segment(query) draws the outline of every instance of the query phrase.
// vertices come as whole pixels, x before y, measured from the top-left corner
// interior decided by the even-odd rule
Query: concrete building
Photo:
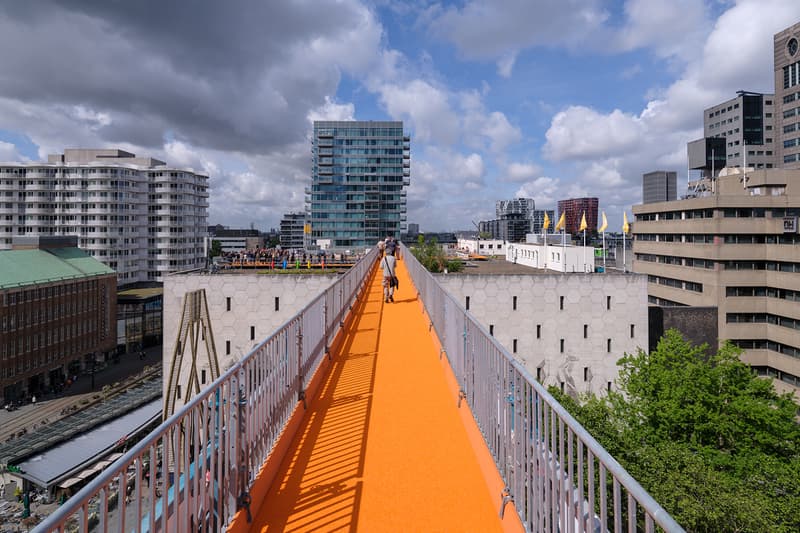
[[[565,230],[567,234],[575,234],[579,233],[580,222],[585,213],[587,224],[587,232],[595,233],[597,229],[598,211],[598,198],[572,198],[574,199],[558,200],[558,214],[559,218],[563,212],[565,215]]]
[[[780,167],[776,145],[775,95],[742,91],[738,91],[736,97],[704,110],[704,137],[688,144],[689,168],[701,171],[701,178],[720,172],[724,167],[743,167],[746,161],[747,167],[756,169]]]
[[[591,273],[595,271],[595,248],[588,246],[574,246],[569,243],[563,244],[563,242],[553,243],[552,234],[547,237],[547,244],[517,243],[507,245],[505,252],[506,261],[528,266],[534,268],[569,273]]]
[[[107,355],[116,349],[116,273],[77,247],[77,237],[41,237],[15,237],[12,250],[0,250],[0,388],[5,403],[60,389],[71,376],[81,374],[96,362],[104,362]]]
[[[633,243],[633,271],[647,275],[649,303],[662,306],[717,307],[719,340],[729,340],[744,349],[743,359],[761,374],[775,377],[776,386],[782,390],[797,390],[800,385],[800,283],[800,236],[797,230],[800,213],[800,170],[766,169],[748,171],[745,186],[742,169],[725,169],[712,188],[708,182],[698,189],[706,192],[687,199],[634,206]]]
[[[645,276],[631,275],[573,275],[551,274],[513,275],[468,275],[448,274],[437,276],[438,281],[504,346],[517,357],[541,383],[560,387],[567,393],[576,394],[590,391],[599,394],[612,388],[618,373],[616,362],[625,352],[635,353],[638,348],[648,349],[647,280]]]
[[[667,201],[671,201],[677,199],[677,173],[673,171],[665,171],[661,170],[647,173],[643,175],[643,204]]]
[[[207,176],[168,165],[162,161],[114,149],[66,149],[64,153],[49,156],[47,162],[0,163],[0,249],[10,249],[13,236],[77,236],[79,247],[117,272],[119,284],[161,280],[164,273],[203,267],[206,259],[205,243],[208,203]]]
[[[800,168],[800,22],[774,35],[774,58],[776,117],[776,137],[778,141],[776,145],[777,160],[786,168]]]
[[[307,218],[304,212],[298,213],[288,213],[284,215],[280,223],[280,242],[283,249],[306,249],[306,232]]]
[[[315,121],[312,143],[312,185],[307,190],[307,213],[310,219],[312,244],[317,244],[333,251],[349,249],[353,252],[374,246],[378,240],[392,234],[397,240],[406,228],[407,197],[405,188],[410,185],[410,138],[403,132],[403,123],[399,121]]]

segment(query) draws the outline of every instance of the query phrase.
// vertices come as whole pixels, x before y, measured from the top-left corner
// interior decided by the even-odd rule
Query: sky
[[[411,184],[408,190],[408,219],[425,231],[473,230],[473,222],[494,218],[495,200],[532,197],[538,209],[555,209],[559,199],[594,195],[609,218],[609,231],[621,230],[623,213],[642,200],[642,174],[655,170],[677,170],[680,194],[687,180],[686,143],[702,137],[702,109],[734,97],[739,90],[773,93],[773,34],[800,21],[800,0],[463,0],[459,2],[416,0],[193,0],[39,0],[35,2],[3,2],[0,15],[0,161],[39,161],[66,148],[119,148],[209,174],[209,224],[266,230],[278,227],[282,214],[304,209],[304,189],[310,184],[311,128],[314,120],[402,120],[411,140]]]

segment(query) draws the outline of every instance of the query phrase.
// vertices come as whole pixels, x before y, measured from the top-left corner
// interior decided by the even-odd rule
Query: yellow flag
[[[579,229],[579,231],[584,231],[588,228],[585,215],[585,212],[583,212]]]
[[[624,233],[628,235],[630,228],[628,221],[626,212],[624,212],[623,215],[624,219],[623,228],[622,228]]]
[[[545,231],[549,229],[550,223],[551,222],[547,213],[546,211],[544,215],[543,231]]]
[[[601,227],[597,230],[600,232],[604,232],[606,229],[608,225],[605,213],[603,211],[602,213],[602,222]]]
[[[565,214],[563,211],[555,227],[555,231],[560,231],[564,229],[565,227]]]

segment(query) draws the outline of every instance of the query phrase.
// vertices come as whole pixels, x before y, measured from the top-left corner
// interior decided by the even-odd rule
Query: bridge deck
[[[401,284],[394,303],[383,303],[380,271],[374,272],[344,341],[320,387],[319,396],[309,403],[303,422],[260,509],[253,509],[252,531],[481,531],[522,530],[512,506],[507,507],[503,522],[498,517],[500,494],[496,487],[499,477],[484,445],[475,446],[477,430],[462,421],[464,407],[459,410],[453,389],[448,380],[446,360],[441,359],[407,271],[401,261],[397,271]]]

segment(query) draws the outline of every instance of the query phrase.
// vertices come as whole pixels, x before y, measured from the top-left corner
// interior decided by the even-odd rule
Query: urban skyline
[[[641,201],[641,175],[655,169],[678,171],[679,188],[686,180],[686,143],[703,135],[701,110],[731,98],[737,89],[770,93],[774,85],[771,55],[774,34],[800,19],[800,5],[791,0],[718,2],[689,0],[664,4],[638,0],[555,4],[525,3],[502,6],[478,0],[457,4],[362,2],[352,0],[309,6],[252,4],[236,10],[200,1],[190,13],[159,5],[155,18],[149,5],[71,3],[68,8],[49,2],[5,7],[0,42],[15,54],[5,54],[0,65],[15,75],[0,79],[0,106],[5,120],[0,133],[0,161],[39,160],[66,147],[115,147],[153,156],[210,175],[209,223],[240,227],[276,228],[283,213],[301,210],[311,173],[308,151],[313,120],[402,120],[414,145],[412,183],[408,191],[408,218],[433,231],[471,227],[471,219],[491,219],[493,206],[485,198],[533,197],[541,209],[553,208],[559,198],[597,196],[612,228],[622,227],[622,213]],[[55,41],[71,43],[64,55],[52,54]]]

